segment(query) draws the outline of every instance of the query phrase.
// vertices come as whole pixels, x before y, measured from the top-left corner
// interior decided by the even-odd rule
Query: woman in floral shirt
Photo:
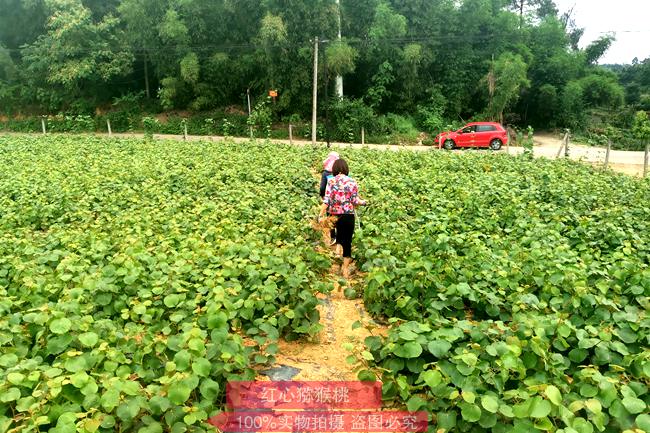
[[[352,260],[351,255],[351,247],[355,224],[355,207],[367,204],[366,202],[358,197],[358,186],[356,182],[348,176],[349,170],[347,162],[343,159],[339,159],[334,162],[332,169],[332,173],[334,177],[329,179],[319,217],[321,219],[328,213],[337,217],[336,228],[336,242],[343,247],[343,262],[342,271],[343,277],[347,279],[349,276],[349,266]]]

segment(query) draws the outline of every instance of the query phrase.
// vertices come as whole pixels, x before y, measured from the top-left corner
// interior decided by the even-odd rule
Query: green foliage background
[[[613,113],[650,109],[650,63],[635,59],[632,65],[603,67],[596,64],[611,44],[612,36],[603,36],[582,50],[577,48],[584,29],[577,28],[568,14],[557,9],[552,0],[440,0],[376,0],[340,1],[343,42],[336,42],[338,9],[334,0],[301,1],[153,0],[0,0],[0,105],[6,114],[96,115],[96,110],[121,112],[124,98],[138,99],[138,111],[183,110],[209,112],[232,106],[245,113],[247,88],[253,96],[253,106],[273,88],[281,95],[272,107],[274,124],[288,117],[310,118],[313,37],[326,41],[321,48],[320,96],[333,95],[335,73],[344,74],[346,97],[371,107],[373,116],[398,115],[411,122],[410,138],[420,130],[433,134],[448,124],[472,118],[502,119],[505,123],[542,128],[606,128],[589,120],[589,110],[598,109]],[[349,136],[348,125],[334,124],[331,129],[332,138],[342,140]],[[615,126],[629,129],[632,114],[605,121]],[[321,99],[320,114],[323,118],[332,101]],[[369,135],[386,137],[397,131],[385,134],[378,128]],[[490,89],[488,77],[494,78],[494,89]]]

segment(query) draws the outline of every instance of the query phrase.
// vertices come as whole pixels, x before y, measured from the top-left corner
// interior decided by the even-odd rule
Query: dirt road
[[[630,175],[639,176],[643,176],[644,152],[640,151],[629,151],[611,150],[609,160],[609,166],[612,170]],[[570,143],[569,148],[569,158],[602,167],[604,164],[606,156],[606,148]],[[562,144],[561,139],[549,134],[540,134],[535,136],[534,141],[535,141],[534,154],[537,157],[545,157],[551,159],[555,159]],[[522,147],[511,147],[510,152],[516,154],[524,152]],[[564,152],[563,150],[560,157],[564,157]]]

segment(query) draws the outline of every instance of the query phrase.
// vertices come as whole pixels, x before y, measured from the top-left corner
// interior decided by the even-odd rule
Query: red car
[[[439,148],[443,147],[448,150],[464,147],[488,147],[494,150],[499,150],[508,140],[508,133],[501,124],[492,122],[473,122],[456,131],[442,132],[436,136],[436,142]]]

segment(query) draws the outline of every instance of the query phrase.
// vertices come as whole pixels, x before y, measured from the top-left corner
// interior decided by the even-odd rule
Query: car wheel
[[[456,146],[453,140],[449,139],[447,139],[443,144],[444,148],[447,150],[453,150]]]
[[[501,149],[502,145],[502,141],[498,139],[495,139],[490,142],[490,148],[495,151],[497,151]]]

